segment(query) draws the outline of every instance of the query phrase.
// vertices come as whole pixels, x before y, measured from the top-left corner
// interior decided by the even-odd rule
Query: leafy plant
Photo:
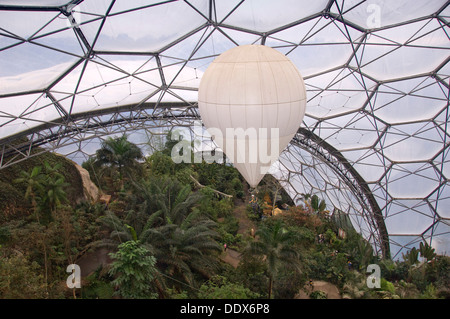
[[[383,278],[381,278],[381,282],[380,284],[381,288],[380,289],[384,291],[391,292],[389,293],[393,294],[395,293],[395,289],[394,285],[390,282]]]
[[[198,298],[203,299],[255,299],[261,296],[258,294],[243,286],[242,284],[229,282],[225,277],[221,276],[214,276],[201,286],[198,294]]]
[[[109,254],[113,259],[113,260],[109,274],[117,277],[110,283],[117,288],[116,294],[121,296],[127,299],[131,298],[142,299],[154,299],[158,296],[153,291],[152,283],[155,278],[155,274],[157,271],[155,267],[156,261],[155,257],[150,255],[149,251],[137,241],[128,241],[118,246],[118,252]]]
[[[124,175],[130,176],[132,171],[136,171],[139,167],[137,161],[142,158],[142,152],[138,146],[128,140],[127,136],[125,134],[119,137],[113,138],[110,137],[103,141],[102,142],[101,147],[96,153],[96,159],[94,163],[94,166],[107,168],[112,173],[117,169],[119,174],[120,188],[123,188]]]
[[[423,299],[437,299],[437,291],[435,287],[432,283],[431,283],[427,285],[425,291],[421,294],[420,298]]]
[[[327,294],[325,292],[318,290],[311,292],[309,296],[310,296],[311,299],[327,299]]]
[[[159,267],[169,276],[178,276],[177,281],[183,280],[189,284],[194,284],[195,274],[210,276],[214,267],[218,262],[215,253],[221,252],[221,247],[216,241],[219,237],[218,233],[214,230],[216,223],[202,215],[198,209],[191,209],[197,202],[200,197],[191,193],[189,185],[182,186],[172,179],[160,178],[158,183],[154,184],[146,182],[136,189],[140,190],[139,194],[146,200],[139,206],[137,211],[131,210],[122,218],[112,212],[107,212],[105,216],[100,219],[109,228],[110,238],[105,239],[97,244],[102,245],[107,245],[115,248],[120,242],[137,240],[157,258]],[[160,283],[165,279],[158,276]]]
[[[111,299],[114,294],[114,289],[111,284],[110,280],[111,280],[110,276],[104,274],[104,267],[99,267],[95,272],[87,277],[83,286],[82,293],[82,298],[91,299]]]
[[[428,261],[429,261],[435,258],[436,256],[435,249],[431,247],[428,243],[421,242],[419,246],[419,248],[420,256],[424,258]]]
[[[299,271],[300,271],[300,265],[298,257],[298,251],[294,248],[294,244],[299,240],[296,232],[286,229],[282,224],[280,220],[277,220],[271,228],[263,224],[256,232],[256,236],[260,239],[249,243],[244,252],[244,253],[257,256],[263,256],[266,264],[269,278],[268,297],[270,299],[272,295],[272,291],[273,281],[281,267],[292,267]]]
[[[409,264],[410,265],[414,265],[418,263],[419,251],[416,247],[413,247],[413,248],[406,253],[407,254],[402,254],[403,260]]]
[[[25,171],[20,171],[20,177],[14,180],[15,183],[25,183],[26,187],[25,195],[25,199],[30,199],[33,208],[35,213],[36,220],[39,222],[39,216],[37,207],[38,207],[37,201],[40,199],[40,195],[43,193],[44,189],[43,182],[44,184],[44,176],[41,174],[42,168],[41,166],[34,166],[29,172]]]
[[[0,298],[4,299],[37,298],[41,299],[47,297],[46,285],[43,276],[42,277],[40,267],[37,262],[29,261],[27,257],[20,255],[9,256],[0,258]]]
[[[319,200],[318,196],[317,195],[313,195],[311,198],[311,206],[314,212],[320,212],[325,210],[326,206],[325,200]]]

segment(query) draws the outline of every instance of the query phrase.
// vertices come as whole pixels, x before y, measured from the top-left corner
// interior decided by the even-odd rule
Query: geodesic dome
[[[0,0],[0,169],[45,151],[55,151],[81,161],[96,150],[100,138],[125,131],[138,143],[157,137],[161,129],[181,126],[189,128],[200,118],[197,109],[197,90],[202,74],[215,57],[234,46],[246,44],[261,44],[275,48],[291,59],[303,75],[307,90],[306,116],[297,134],[271,170],[296,202],[306,193],[317,194],[326,200],[328,209],[348,214],[356,230],[372,243],[380,255],[396,257],[425,239],[442,255],[450,250],[450,221],[449,97],[450,1],[279,0],[188,0],[184,1],[102,0]]]

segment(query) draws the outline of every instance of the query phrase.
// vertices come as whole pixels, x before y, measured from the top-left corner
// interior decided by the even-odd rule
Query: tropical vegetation
[[[326,292],[310,289],[309,283],[324,282],[334,285],[342,298],[365,299],[392,298],[450,298],[450,258],[438,255],[426,241],[407,251],[398,260],[382,259],[375,255],[371,244],[354,230],[347,213],[335,210],[330,212],[320,194],[302,194],[301,200],[294,203],[275,179],[267,174],[252,199],[246,183],[231,165],[215,163],[175,164],[170,157],[173,140],[146,157],[125,135],[104,140],[97,152],[82,164],[102,194],[108,196],[109,201],[91,200],[85,196],[80,175],[74,164],[61,156],[48,153],[4,169],[0,178],[0,298],[136,298],[140,299],[219,298],[297,298],[304,296],[315,299],[329,298]],[[83,275],[81,288],[68,288],[65,284],[68,275],[66,266],[80,261],[89,262],[95,267]],[[382,277],[379,288],[368,288],[366,268],[371,264],[379,265]],[[106,251],[107,261],[96,264],[90,256]]]

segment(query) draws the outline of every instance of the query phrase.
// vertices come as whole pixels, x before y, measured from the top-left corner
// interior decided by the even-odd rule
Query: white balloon
[[[213,61],[202,76],[198,92],[198,106],[203,123],[212,136],[214,140],[252,187],[256,187],[266,173],[292,139],[302,122],[305,113],[306,103],[306,91],[303,79],[297,68],[285,55],[274,49],[263,45],[245,45],[235,47],[223,53]]]

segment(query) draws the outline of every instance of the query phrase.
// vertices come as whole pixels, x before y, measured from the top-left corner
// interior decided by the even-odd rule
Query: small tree
[[[294,248],[294,244],[298,242],[298,234],[295,232],[284,228],[282,223],[278,219],[272,227],[262,226],[256,233],[259,241],[250,242],[243,253],[246,254],[262,257],[266,265],[269,279],[268,298],[270,299],[272,295],[272,290],[273,282],[281,268],[291,267],[300,272],[301,269],[300,264],[298,251]]]
[[[44,162],[45,174],[45,181],[44,185],[45,189],[42,198],[41,202],[42,208],[50,213],[49,218],[52,221],[56,212],[56,211],[63,203],[67,202],[67,195],[64,189],[71,184],[65,182],[65,177],[59,172],[62,168],[62,164],[58,163],[53,167],[46,161]]]
[[[241,283],[233,283],[228,281],[225,277],[218,275],[212,277],[205,283],[200,287],[198,297],[200,299],[255,299],[261,296],[247,288]]]
[[[17,183],[21,183],[26,185],[25,199],[30,199],[35,213],[37,222],[47,224],[53,219],[53,215],[58,207],[62,204],[67,201],[67,197],[64,188],[70,184],[65,182],[65,177],[58,171],[61,170],[62,165],[59,163],[52,167],[46,160],[43,172],[41,166],[36,166],[28,172],[24,171],[20,171],[20,177],[14,181]],[[44,220],[39,220],[41,216]],[[39,216],[39,212],[43,215]]]
[[[63,188],[69,185],[69,184],[65,182],[65,177],[52,177],[48,176],[45,183],[45,191],[42,196],[41,204],[41,209],[46,218],[45,222],[47,223],[53,219],[56,212],[57,208],[67,201],[67,195]]]
[[[21,254],[6,256],[4,255],[0,255],[0,299],[41,299],[47,297],[46,286],[45,280],[41,274],[41,269],[37,262],[29,261],[28,258]]]
[[[39,239],[42,244],[44,258],[45,282],[48,283],[48,272],[49,268],[48,261],[47,232],[49,224],[54,218],[54,216],[58,207],[67,200],[66,194],[64,190],[64,187],[68,186],[63,175],[59,171],[63,166],[59,163],[52,167],[46,160],[43,165],[45,169],[42,173],[42,166],[35,166],[30,172],[22,171],[20,173],[20,177],[14,181],[17,183],[24,183],[26,186],[25,198],[31,200],[37,223],[45,226],[45,231],[38,234]]]
[[[419,246],[419,248],[420,256],[424,258],[428,261],[429,261],[435,258],[436,256],[435,249],[431,247],[428,243],[425,242],[425,245],[422,241]]]
[[[404,261],[406,262],[411,266],[416,264],[417,263],[418,263],[419,250],[415,247],[414,247],[405,254],[402,254]]]
[[[317,213],[322,212],[326,209],[326,204],[324,199],[320,200],[317,195],[313,195],[311,198],[311,207],[313,210],[313,211]]]
[[[123,188],[124,176],[125,174],[129,176],[132,171],[138,169],[137,161],[143,157],[142,152],[138,146],[128,140],[127,135],[124,134],[120,137],[112,138],[110,137],[103,141],[100,149],[96,153],[96,160],[93,164],[99,167],[107,167],[112,171],[117,170],[119,174],[120,184],[120,188]]]
[[[34,210],[37,222],[40,223],[38,211],[38,205],[37,203],[41,194],[43,193],[44,189],[43,182],[44,184],[44,177],[42,173],[41,175],[42,167],[40,166],[36,166],[28,172],[24,171],[20,171],[20,177],[13,182],[18,183],[24,183],[26,186],[25,199],[30,199]]]
[[[117,277],[112,281],[112,285],[117,287],[118,289],[115,293],[127,299],[154,299],[158,296],[153,291],[152,283],[155,277],[157,271],[155,267],[156,261],[155,257],[150,255],[150,252],[144,246],[140,245],[139,241],[132,240],[123,243],[118,246],[119,249],[117,253],[111,253],[110,255],[114,260],[109,273]]]

